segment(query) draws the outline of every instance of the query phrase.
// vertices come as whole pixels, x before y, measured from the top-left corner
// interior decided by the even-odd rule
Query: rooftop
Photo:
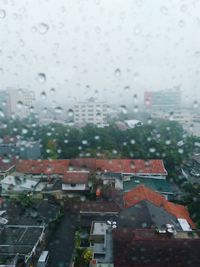
[[[67,171],[69,162],[68,160],[20,160],[17,165],[16,168],[17,171],[23,173],[42,174],[47,174],[45,175],[52,174],[62,174]]]
[[[26,255],[30,253],[33,249],[35,245],[40,238],[43,232],[43,227],[39,226],[11,226],[7,225],[9,226],[4,227],[2,231],[0,233],[0,259],[2,255],[3,256],[9,256],[13,255],[14,256],[19,253],[19,255]]]
[[[139,160],[121,159],[115,159],[107,160],[91,158],[78,158],[74,159],[67,160],[69,159],[59,160],[20,160],[17,165],[16,168],[18,172],[26,173],[39,174],[43,173],[44,174],[62,174],[68,171],[95,171],[108,172],[134,174],[142,174],[167,175],[167,171],[165,170],[164,165],[162,160],[148,160],[148,161],[137,159]]]
[[[159,175],[157,174],[163,175],[167,175],[167,171],[165,170],[164,165],[162,160],[149,160],[147,161],[138,159],[138,160],[125,159],[121,159],[103,160],[100,159],[96,160],[96,166],[97,170],[109,172],[129,174],[129,173],[142,174],[154,174]]]
[[[139,185],[143,184],[144,185],[155,191],[162,193],[170,193],[172,194],[171,184],[167,181],[164,179],[142,178],[144,177],[131,177],[130,181],[124,181],[123,184],[123,189],[126,193],[127,192],[131,190]]]
[[[91,230],[91,234],[94,235],[105,235],[107,230],[109,229],[109,225],[107,223],[103,222],[96,222],[96,221],[92,223]]]
[[[163,207],[166,211],[173,215],[178,219],[179,218],[186,219],[187,221],[193,229],[195,228],[195,224],[194,223],[191,219],[187,210],[184,206],[175,204],[166,200],[163,196],[156,192],[155,192],[148,188],[143,185],[140,185],[135,188],[131,191],[124,194],[124,199],[125,207],[130,207],[139,203],[144,200],[146,200],[154,204],[159,207]]]
[[[11,168],[15,166],[16,162],[16,159],[15,158],[9,159],[9,158],[7,159],[0,157],[0,171],[7,171]]]
[[[181,226],[176,217],[168,212],[162,207],[159,207],[152,203],[144,200],[132,206],[121,211],[117,219],[117,226],[135,229],[142,228],[151,228],[156,226],[160,228],[164,225],[169,224],[173,224],[176,230],[182,230]]]
[[[76,183],[81,184],[86,184],[88,181],[89,177],[89,173],[87,172],[82,172],[84,171],[80,172],[74,171],[75,172],[70,172],[64,173],[64,175],[62,179],[62,182],[65,184],[71,184],[73,183],[78,184]]]

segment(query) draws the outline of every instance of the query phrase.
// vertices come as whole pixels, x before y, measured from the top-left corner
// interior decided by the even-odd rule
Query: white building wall
[[[74,122],[78,124],[89,123],[91,123],[102,127],[106,125],[107,123],[106,119],[107,117],[107,106],[105,102],[81,102],[74,105]]]
[[[62,184],[62,190],[67,191],[82,191],[86,190],[86,185],[84,184],[75,184],[75,186],[74,186],[70,184]]]
[[[9,89],[7,90],[10,97],[10,107],[11,113],[22,118],[27,117],[31,112],[30,108],[33,106],[34,106],[35,99],[35,95],[33,91],[23,90],[11,89]],[[22,104],[22,105],[20,104],[21,102]]]

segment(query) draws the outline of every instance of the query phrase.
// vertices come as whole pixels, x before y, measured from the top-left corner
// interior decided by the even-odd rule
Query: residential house
[[[2,192],[2,194],[11,193],[36,191],[34,192],[40,192],[44,189],[45,185],[42,183],[40,183],[40,180],[31,179],[30,177],[27,177],[23,175],[20,176],[16,175],[9,175],[0,181]]]
[[[183,230],[188,230],[195,229],[195,225],[191,218],[190,219],[189,213],[185,207],[181,205],[175,204],[166,200],[165,197],[154,191],[148,188],[143,185],[140,185],[131,191],[124,194],[124,202],[125,208],[129,208],[136,205],[140,204],[143,201],[147,201],[154,204],[154,205],[163,209],[169,213],[170,214],[176,217],[176,218],[180,224]]]
[[[62,190],[66,192],[67,191],[87,191],[89,188],[88,184],[89,178],[89,173],[86,171],[75,171],[71,172],[65,172],[62,178]]]
[[[118,205],[113,201],[98,201],[100,202],[94,201],[88,201],[82,203],[80,209],[80,225],[87,228],[91,226],[92,221],[99,221],[116,220],[117,217],[119,213],[120,209],[119,205]]]
[[[112,237],[112,230],[111,225],[105,222],[98,222],[94,221],[91,226],[90,235],[90,247],[93,253],[92,260],[93,265],[95,260],[96,265],[97,264],[112,264],[113,262],[113,256]]]
[[[11,158],[13,159],[8,158],[4,158],[0,157],[0,180],[5,177],[11,173],[15,170],[16,160],[17,159]]]
[[[130,177],[130,179],[126,179],[123,183],[123,188],[124,192],[128,192],[137,187],[137,186],[142,184],[151,189],[161,194],[167,199],[172,200],[175,194],[170,183],[170,182],[166,181],[168,180],[162,179],[147,178],[134,176]]]

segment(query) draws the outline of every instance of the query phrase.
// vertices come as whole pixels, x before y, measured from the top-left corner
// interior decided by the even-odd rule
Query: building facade
[[[107,105],[105,102],[101,102],[89,101],[87,102],[79,102],[74,105],[74,110],[73,108],[74,114],[74,123],[78,125],[94,124],[100,127],[103,127],[107,125]]]
[[[33,91],[31,91],[23,89],[18,89],[20,90],[9,88],[8,91],[10,102],[10,106],[11,114],[12,114],[20,118],[24,118],[30,115],[31,114],[31,110],[34,105],[35,101],[35,95]]]
[[[179,90],[164,90],[160,91],[146,91],[144,94],[144,99],[145,107],[150,110],[169,111],[173,111],[178,109],[176,108],[180,108],[181,104],[181,91]]]
[[[10,116],[11,112],[10,103],[10,99],[9,94],[5,91],[0,91],[0,107],[1,117],[5,117],[6,118]]]

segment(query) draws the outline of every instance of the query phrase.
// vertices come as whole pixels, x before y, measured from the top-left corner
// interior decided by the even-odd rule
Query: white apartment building
[[[100,127],[103,127],[107,125],[107,115],[108,113],[107,108],[107,104],[104,102],[89,101],[87,102],[79,102],[75,104],[73,109],[74,113],[74,123],[78,125],[94,124]]]
[[[10,104],[11,114],[13,114],[21,118],[24,118],[30,115],[31,111],[31,107],[35,106],[34,105],[35,99],[35,95],[33,91],[22,89],[16,90],[18,89],[9,89],[7,90],[10,97]]]

